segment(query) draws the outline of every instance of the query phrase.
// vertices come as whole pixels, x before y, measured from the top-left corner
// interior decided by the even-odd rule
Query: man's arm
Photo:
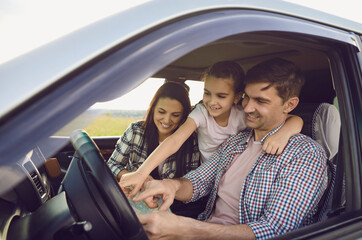
[[[317,148],[318,147],[305,138],[300,135],[300,139],[304,138],[307,141],[296,141],[291,152],[281,156],[285,164],[279,169],[275,180],[272,185],[268,186],[264,181],[253,182],[253,191],[246,192],[246,195],[251,194],[256,195],[254,199],[262,195],[268,194],[268,198],[265,202],[264,213],[257,221],[248,223],[258,239],[262,237],[271,238],[299,228],[303,223],[307,223],[311,220],[312,214],[327,185],[327,171],[326,158],[323,152]],[[258,202],[250,202],[250,204],[261,204]],[[264,191],[269,187],[268,193]]]
[[[138,216],[150,240],[155,239],[230,239],[255,239],[255,236],[251,228],[247,225],[225,225],[203,222],[190,218],[180,216],[167,212],[154,211],[148,214]]]

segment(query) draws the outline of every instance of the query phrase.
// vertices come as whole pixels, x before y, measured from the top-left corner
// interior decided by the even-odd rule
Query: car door
[[[252,33],[256,33],[263,37],[272,39],[276,36],[278,41],[288,41],[288,45],[295,44],[322,52],[327,55],[330,62],[330,71],[334,84],[342,122],[340,156],[341,162],[339,170],[343,169],[340,181],[345,180],[345,201],[337,196],[335,214],[323,222],[311,225],[294,232],[283,238],[316,238],[324,237],[329,239],[336,238],[350,234],[350,238],[362,236],[360,218],[362,209],[361,202],[361,132],[362,122],[361,75],[360,38],[349,31],[308,20],[292,17],[287,14],[275,13],[258,10],[234,9],[216,9],[203,12],[196,12],[189,15],[179,16],[171,21],[163,23],[152,29],[136,36],[130,41],[122,43],[93,59],[83,66],[63,78],[58,85],[58,89],[51,88],[44,92],[41,101],[31,109],[40,111],[31,115],[26,110],[15,119],[8,123],[1,126],[2,140],[9,139],[0,150],[2,157],[19,158],[23,152],[9,152],[4,150],[14,148],[22,142],[27,142],[25,148],[29,149],[40,142],[31,142],[35,135],[43,140],[52,133],[98,101],[103,101],[124,93],[147,78],[155,75],[168,65],[178,60],[187,54],[211,43],[224,38]],[[37,124],[33,125],[24,132],[13,126],[20,123],[28,124],[37,119]],[[54,125],[43,129],[42,124],[53,120]],[[20,135],[22,139],[13,137]],[[342,189],[335,190],[338,194]],[[49,113],[44,117],[43,112]],[[59,99],[63,100],[59,106]]]

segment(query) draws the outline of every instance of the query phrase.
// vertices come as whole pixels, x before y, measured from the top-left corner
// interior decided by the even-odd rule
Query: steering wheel
[[[109,168],[94,141],[88,135],[84,130],[76,130],[71,135],[71,142],[76,151],[62,184],[70,206],[76,217],[77,221],[86,221],[91,223],[92,227],[91,231],[84,233],[91,239],[148,239],[144,230],[136,215],[118,184],[116,179]]]

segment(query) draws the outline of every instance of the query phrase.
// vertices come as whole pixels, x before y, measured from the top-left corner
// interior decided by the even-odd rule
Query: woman
[[[123,174],[136,171],[161,142],[177,130],[179,126],[183,124],[187,118],[191,110],[191,106],[188,94],[188,86],[182,83],[166,82],[156,92],[149,106],[145,121],[139,121],[131,124],[117,143],[114,151],[107,163],[113,173],[119,180]],[[168,158],[156,168],[146,180],[181,177],[188,172],[197,168],[200,164],[200,154],[196,134],[195,132],[187,140],[177,152]],[[199,213],[203,211],[206,203],[205,198],[193,203],[185,204],[176,200],[171,207],[172,212],[179,215],[196,218]]]
[[[120,179],[123,174],[137,170],[145,160],[163,140],[176,131],[179,126],[186,120],[191,110],[191,106],[188,94],[188,86],[184,84],[172,82],[166,82],[156,92],[149,106],[145,121],[139,121],[131,124],[117,143],[114,151],[107,163],[118,180]],[[190,137],[175,154],[171,155],[168,159],[152,172],[148,179],[152,177],[157,179],[181,177],[186,173],[197,168],[200,164],[200,155],[197,142],[197,138],[192,134]]]

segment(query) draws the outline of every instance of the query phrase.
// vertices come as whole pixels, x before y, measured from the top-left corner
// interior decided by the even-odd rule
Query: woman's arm
[[[131,170],[128,165],[129,165],[129,159],[131,148],[131,146],[134,140],[135,131],[136,131],[134,123],[132,123],[126,130],[116,144],[115,149],[107,162],[107,164],[111,170],[114,175],[115,175],[119,180],[121,176],[119,176],[120,172],[127,169]]]
[[[149,174],[161,163],[170,156],[175,153],[197,128],[195,121],[191,118],[187,118],[186,122],[179,127],[179,129],[171,135],[164,140],[148,157],[143,164],[139,167],[137,171],[132,173],[126,174],[121,178],[120,185],[122,189],[132,187],[133,189],[128,196],[128,198],[133,198],[140,189]]]
[[[274,134],[268,137],[267,138],[264,143],[262,149],[267,153],[274,154],[278,155],[282,153],[290,138],[294,135],[301,132],[303,125],[303,120],[298,116],[289,114],[284,125]]]

